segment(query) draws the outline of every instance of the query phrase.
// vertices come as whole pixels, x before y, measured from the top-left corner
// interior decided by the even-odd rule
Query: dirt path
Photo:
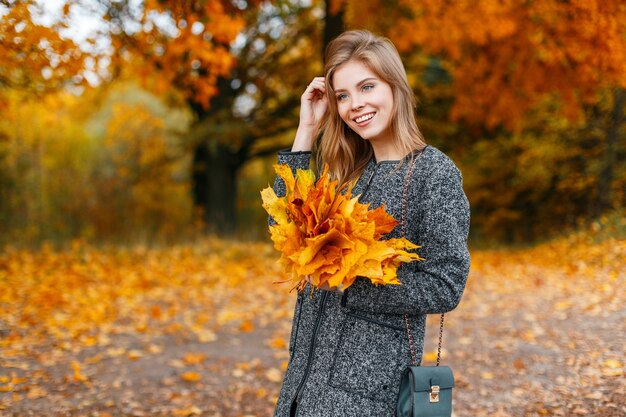
[[[5,279],[16,277],[4,291],[15,290],[10,304],[0,304],[0,416],[79,416],[92,417],[167,416],[254,417],[271,416],[288,356],[287,347],[294,299],[284,287],[268,285],[277,275],[270,249],[263,245],[253,248],[259,257],[249,256],[250,245],[214,243],[206,247],[126,254],[91,251],[56,255],[50,287],[40,283],[48,275],[32,275],[46,262],[44,255],[14,254],[5,264]],[[626,416],[626,381],[624,368],[626,345],[626,274],[613,259],[623,259],[624,246],[610,245],[596,249],[595,264],[580,262],[550,269],[556,262],[549,256],[542,266],[533,252],[512,253],[507,260],[493,254],[473,254],[472,271],[461,305],[446,316],[443,363],[453,367],[457,384],[454,395],[455,417]],[[431,316],[427,328],[426,357],[436,349],[438,316]],[[65,300],[55,299],[60,285],[69,297]],[[123,310],[114,321],[105,319],[114,309]],[[50,304],[42,306],[31,300],[34,295]],[[615,250],[608,262],[600,255]]]
[[[281,326],[272,325],[247,332],[219,332],[215,341],[203,344],[181,334],[156,336],[120,335],[113,338],[107,348],[95,347],[82,351],[74,357],[65,355],[55,358],[53,345],[34,354],[35,359],[16,361],[2,358],[0,373],[28,379],[39,388],[0,394],[4,408],[0,414],[10,416],[167,416],[270,416],[274,399],[279,389],[281,363],[286,360],[286,349],[280,346],[270,347],[272,340],[287,340],[288,324],[284,319]],[[626,382],[606,365],[612,360],[623,360],[626,313],[624,309],[591,309],[585,312],[572,307],[555,312],[554,303],[530,294],[496,294],[471,288],[458,308],[446,317],[443,362],[453,368],[457,381],[455,393],[455,417],[497,416],[580,416],[614,417],[626,415]],[[438,317],[431,316],[429,320],[425,352],[435,350]],[[76,380],[74,371],[68,361],[74,360],[89,365],[83,382]],[[509,306],[506,310],[494,310],[493,305]],[[12,395],[21,396],[21,400],[13,402]]]

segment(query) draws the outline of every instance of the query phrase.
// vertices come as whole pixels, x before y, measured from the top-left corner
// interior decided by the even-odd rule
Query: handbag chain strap
[[[405,228],[406,222],[406,194],[409,178],[413,167],[417,159],[423,154],[423,149],[417,156],[413,158],[410,165],[407,170],[402,195],[402,233],[403,237],[406,237],[406,232]],[[410,326],[408,314],[405,313],[404,316],[407,332],[412,362],[414,366],[418,366],[417,359],[415,351],[413,338],[410,330]],[[444,322],[444,313],[441,313],[438,345],[436,366],[439,366],[440,362],[442,342]]]

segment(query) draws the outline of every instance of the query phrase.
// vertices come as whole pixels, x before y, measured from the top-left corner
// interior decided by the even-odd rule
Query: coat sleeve
[[[375,286],[368,280],[360,278],[343,293],[342,305],[351,308],[378,313],[401,314],[406,313],[410,315],[440,313],[452,310],[459,304],[469,274],[470,258],[467,243],[470,219],[469,202],[463,190],[461,173],[451,160],[446,159],[428,172],[414,174],[407,198],[407,212],[414,211],[413,215],[407,217],[414,220],[405,227],[417,230],[408,236],[417,236],[415,243],[422,246],[417,252],[426,260],[402,265],[398,270],[398,277],[402,284],[398,285]],[[424,184],[417,187],[415,182]]]
[[[301,151],[291,152],[290,149],[284,149],[278,152],[278,164],[285,164],[289,165],[295,175],[297,169],[308,169],[310,164],[311,152],[309,151]],[[276,176],[273,186],[274,191],[278,197],[283,197],[286,192],[284,181],[280,177]],[[271,216],[268,216],[268,225],[271,226],[276,224],[274,220]]]

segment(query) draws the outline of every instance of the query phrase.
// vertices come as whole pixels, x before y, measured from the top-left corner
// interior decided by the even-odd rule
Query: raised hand
[[[326,110],[328,105],[325,86],[324,77],[315,77],[307,87],[301,97],[300,125],[304,127],[315,128],[323,116]]]
[[[294,143],[292,147],[292,151],[307,151],[311,150],[317,128],[328,107],[324,77],[315,77],[307,87],[301,97],[300,122]]]

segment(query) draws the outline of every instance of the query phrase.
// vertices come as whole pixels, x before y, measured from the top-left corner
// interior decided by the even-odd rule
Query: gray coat
[[[343,294],[321,290],[311,293],[309,286],[297,297],[289,346],[290,358],[275,410],[274,417],[288,417],[296,408],[293,401],[297,399],[297,417],[394,417],[401,372],[412,361],[403,314],[409,313],[417,358],[421,361],[424,339],[426,314],[446,312],[455,308],[461,299],[469,272],[470,260],[467,244],[469,225],[469,204],[462,187],[462,175],[452,160],[436,148],[428,145],[414,165],[407,189],[406,218],[406,238],[423,247],[417,252],[427,260],[403,265],[397,271],[402,285],[375,286],[360,277]],[[387,210],[396,220],[401,220],[403,183],[409,163],[394,173],[398,161],[376,161],[371,159],[353,190],[354,195],[361,194],[361,202],[371,202],[370,209],[385,204]],[[289,165],[292,169],[309,167],[311,152],[279,151],[278,162]],[[284,183],[278,177],[273,187],[279,197],[285,194]],[[400,237],[403,229],[399,225],[386,237]]]

